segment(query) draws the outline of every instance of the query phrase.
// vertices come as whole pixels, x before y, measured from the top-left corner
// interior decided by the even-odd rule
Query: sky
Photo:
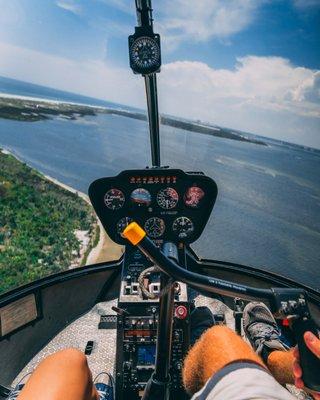
[[[155,29],[161,36],[163,66],[158,78],[159,102],[160,112],[214,124],[313,147],[320,148],[320,0],[153,0]],[[0,75],[141,108],[146,107],[143,79],[133,74],[128,65],[127,35],[133,33],[136,20],[134,0],[0,0]]]

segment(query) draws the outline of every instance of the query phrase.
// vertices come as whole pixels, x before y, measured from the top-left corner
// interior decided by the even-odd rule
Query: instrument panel
[[[138,222],[145,230],[148,235],[152,240],[191,243],[199,238],[208,220],[217,197],[217,185],[212,179],[199,172],[186,173],[179,169],[159,168],[138,170],[128,170],[121,172],[118,176],[98,179],[89,186],[89,196],[92,204],[104,228],[113,241],[119,244],[126,244],[126,240],[120,235],[126,226],[133,221]]]

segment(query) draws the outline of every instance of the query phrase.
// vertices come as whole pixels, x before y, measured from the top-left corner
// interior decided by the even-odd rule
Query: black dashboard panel
[[[181,170],[165,168],[154,168],[139,170],[128,170],[121,172],[118,176],[98,179],[89,186],[89,196],[92,204],[104,228],[113,241],[119,244],[126,244],[126,240],[121,237],[121,232],[132,221],[138,222],[146,231],[149,237],[156,241],[171,241],[177,243],[191,243],[199,238],[208,220],[217,197],[217,185],[212,179],[199,172],[186,173]]]

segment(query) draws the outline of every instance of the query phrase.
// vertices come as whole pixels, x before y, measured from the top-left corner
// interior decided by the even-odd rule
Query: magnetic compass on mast
[[[138,25],[135,29],[135,33],[129,36],[129,50],[130,66],[135,74],[140,74],[146,76],[160,71],[161,63],[160,38],[159,34],[155,34],[153,31],[153,24],[151,0],[136,0],[136,5]]]
[[[139,74],[147,75],[155,72],[159,72],[161,63],[160,44],[160,39],[159,35],[145,36],[142,31],[142,36],[138,35],[139,36],[133,35],[129,37],[130,53],[130,65],[134,72],[134,73]]]
[[[145,82],[148,110],[152,163],[152,167],[160,167],[160,149],[159,126],[158,100],[157,95],[157,88],[156,73],[160,72],[161,62],[161,58],[160,35],[153,32],[153,24],[151,0],[136,0],[136,5],[138,26],[135,29],[135,33],[128,38],[129,44],[129,54],[130,66],[135,74],[140,74],[144,77]]]

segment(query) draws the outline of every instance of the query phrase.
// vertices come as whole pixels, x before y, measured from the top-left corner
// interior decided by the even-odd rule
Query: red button
[[[182,305],[181,305],[177,307],[176,306],[175,312],[175,316],[179,319],[185,319],[187,316],[188,312],[186,307]]]
[[[290,325],[289,320],[287,319],[283,319],[282,321],[282,325],[286,327],[289,327]]]

